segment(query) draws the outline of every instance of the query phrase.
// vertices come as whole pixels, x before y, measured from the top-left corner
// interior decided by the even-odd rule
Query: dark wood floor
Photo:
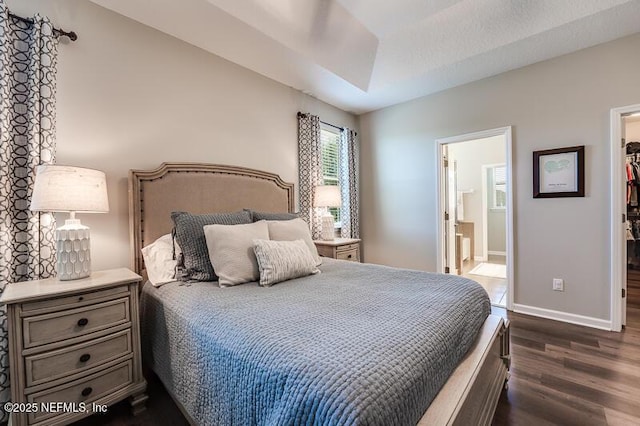
[[[622,333],[609,332],[516,314],[510,314],[512,362],[509,389],[501,397],[494,420],[494,425],[606,425],[625,426],[640,425],[640,271],[630,271],[628,276],[627,325]]]
[[[511,347],[512,353],[511,376],[508,390],[502,394],[493,423],[495,426],[510,425],[536,426],[553,425],[598,425],[625,426],[640,425],[640,271],[630,271],[628,285],[628,315],[627,326],[622,333],[609,332],[517,314],[509,313],[508,317],[511,321]],[[148,409],[137,417],[130,416],[127,402],[116,404],[106,415],[94,416],[76,424],[85,426],[94,425],[125,426],[186,425],[185,419],[157,379],[150,378]],[[495,308],[495,312],[507,315],[505,310]]]
[[[636,269],[627,271],[627,325],[633,328],[640,329],[640,270]]]

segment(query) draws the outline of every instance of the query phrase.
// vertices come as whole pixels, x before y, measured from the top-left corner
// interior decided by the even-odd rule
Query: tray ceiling
[[[345,110],[360,113],[377,109],[446,89],[635,33],[640,21],[640,0],[393,0],[181,0],[91,0],[97,4],[164,32]]]

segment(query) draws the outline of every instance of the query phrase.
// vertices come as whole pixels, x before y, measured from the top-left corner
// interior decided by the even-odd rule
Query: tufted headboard
[[[238,211],[244,208],[270,212],[292,212],[294,208],[293,184],[284,182],[277,174],[241,167],[200,163],[162,163],[158,168],[151,170],[129,170],[129,203],[131,260],[133,271],[143,275],[144,265],[140,249],[154,241],[159,237],[172,231],[173,225],[170,215],[174,211],[187,211],[195,214]]]

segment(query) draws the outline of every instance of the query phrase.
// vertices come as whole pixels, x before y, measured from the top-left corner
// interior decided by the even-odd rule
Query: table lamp
[[[331,207],[341,207],[341,198],[340,187],[335,185],[320,185],[315,187],[314,199],[313,203],[314,207],[322,207],[326,209],[321,219],[322,222],[321,239],[329,241],[334,239],[335,229],[335,224],[334,217],[330,214],[329,209]]]
[[[88,277],[91,272],[90,241],[89,227],[82,225],[79,219],[74,218],[76,213],[107,213],[109,209],[105,173],[96,170],[76,167],[56,165],[41,165],[37,167],[34,187],[30,207],[31,211],[58,212],[70,212],[70,218],[65,221],[65,225],[57,228],[55,234],[57,254],[57,273],[58,279],[63,281],[72,280]]]

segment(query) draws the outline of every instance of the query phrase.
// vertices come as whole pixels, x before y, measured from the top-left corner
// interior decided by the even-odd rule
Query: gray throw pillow
[[[203,226],[216,224],[231,225],[251,223],[251,215],[245,211],[231,213],[220,213],[196,215],[186,212],[173,212],[171,216],[174,223],[174,233],[176,241],[182,250],[182,265],[177,265],[182,270],[175,276],[181,281],[217,281],[218,278],[210,262]]]
[[[290,220],[295,219],[300,217],[298,213],[290,213],[286,212],[280,213],[255,211],[250,209],[243,209],[246,211],[250,212],[253,222],[256,222],[262,220]]]
[[[320,272],[316,266],[316,262],[306,243],[302,240],[286,241],[274,241],[258,239],[254,241],[254,250],[259,268],[260,281],[260,285],[265,286],[270,286],[276,283],[291,279],[318,273]]]

